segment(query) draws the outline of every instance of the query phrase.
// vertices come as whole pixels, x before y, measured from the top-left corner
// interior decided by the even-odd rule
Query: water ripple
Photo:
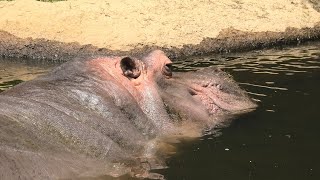
[[[319,59],[320,56],[318,44],[312,45],[311,45],[282,49],[273,49],[262,51],[255,51],[247,53],[230,54],[202,57],[190,57],[174,63],[175,69],[178,71],[192,71],[200,69],[204,67],[213,66],[217,66],[223,69],[229,69],[232,71],[252,71],[257,74],[270,74],[277,75],[280,73],[285,75],[295,73],[305,73],[313,69],[320,69],[320,63]]]
[[[289,90],[286,88],[279,87],[267,86],[254,84],[248,83],[240,83],[238,84],[251,86],[264,88],[278,90]]]

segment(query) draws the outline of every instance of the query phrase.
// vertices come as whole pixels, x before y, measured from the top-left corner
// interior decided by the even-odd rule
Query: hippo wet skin
[[[149,170],[156,166],[164,166],[158,151],[162,138],[169,137],[199,136],[206,129],[214,128],[218,124],[235,115],[253,110],[256,106],[243,90],[235,83],[229,75],[216,68],[206,68],[200,71],[183,73],[172,73],[171,68],[171,62],[162,51],[156,50],[139,59],[128,57],[106,57],[77,59],[66,63],[58,67],[48,74],[31,81],[22,83],[0,94],[0,179],[64,179],[82,177],[96,177],[104,175],[118,176],[128,173],[141,177],[150,177]]]

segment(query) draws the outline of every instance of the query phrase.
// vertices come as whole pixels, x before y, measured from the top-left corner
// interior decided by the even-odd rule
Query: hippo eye
[[[172,77],[172,64],[166,64],[163,69],[164,76],[165,75],[171,77]]]

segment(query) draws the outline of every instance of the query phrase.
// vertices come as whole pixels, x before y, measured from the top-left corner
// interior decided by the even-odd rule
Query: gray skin
[[[201,71],[180,74],[170,72],[171,62],[162,51],[157,50],[140,59],[125,57],[109,57],[85,59],[80,59],[68,62],[55,69],[51,73],[28,82],[22,83],[0,94],[0,179],[53,179],[83,177],[94,177],[106,174],[116,176],[129,172],[142,177],[150,177],[146,170],[152,168],[154,159],[159,159],[157,152],[164,137],[180,137],[200,135],[205,128],[212,128],[232,115],[243,113],[253,110],[256,106],[247,95],[227,74],[215,68],[208,68]],[[148,167],[140,164],[147,162]]]

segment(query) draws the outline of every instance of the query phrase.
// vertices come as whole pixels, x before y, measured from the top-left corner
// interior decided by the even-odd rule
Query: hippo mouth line
[[[249,112],[256,108],[256,104],[250,101],[245,101],[246,97],[244,98],[238,95],[235,95],[231,93],[227,93],[221,90],[221,85],[218,85],[210,83],[204,85],[194,84],[193,86],[189,87],[189,92],[196,101],[201,102],[207,110],[209,115],[216,115],[220,113],[227,114],[241,114],[245,112]]]

